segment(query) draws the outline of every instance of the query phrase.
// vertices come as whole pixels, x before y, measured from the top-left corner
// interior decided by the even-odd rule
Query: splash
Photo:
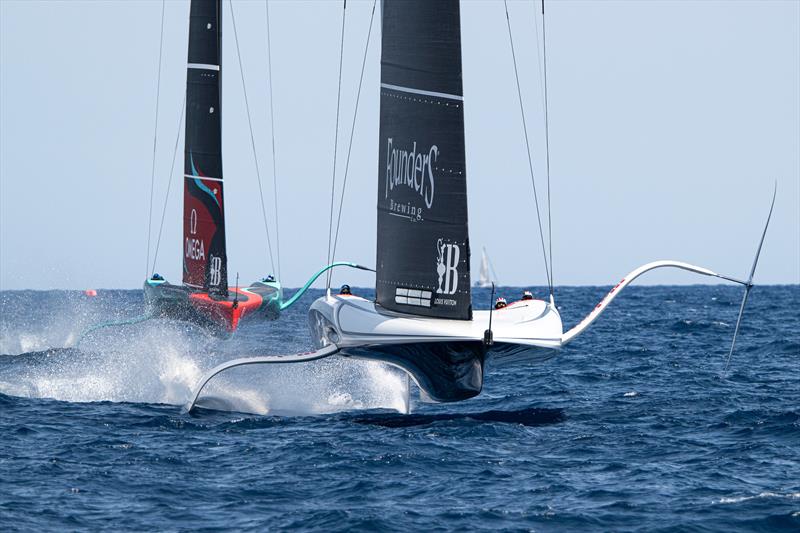
[[[15,291],[11,292],[0,292],[0,355],[17,355],[65,347],[73,347],[81,333],[92,325],[104,321],[120,319],[141,313],[141,299],[125,298],[126,294],[138,291],[103,291],[99,297],[86,299],[81,292],[74,291]]]
[[[118,402],[179,403],[201,372],[200,366],[184,348],[186,339],[178,332],[149,331],[127,331],[103,342],[94,342],[84,349],[53,349],[42,352],[31,352],[7,358],[0,367],[0,393],[37,398],[48,398],[73,402],[112,401]]]
[[[74,348],[33,351],[0,360],[0,393],[33,398],[48,398],[71,402],[133,402],[184,405],[193,388],[205,372],[222,361],[238,357],[218,349],[226,346],[196,329],[158,323],[116,330],[113,336],[86,340],[79,349]],[[262,368],[235,369],[212,380],[202,395],[200,405],[207,408],[262,414],[309,415],[359,409],[385,408],[406,412],[408,387],[404,373],[381,364],[336,357],[332,359],[294,365],[268,365]],[[30,343],[29,347],[37,347],[43,344]]]
[[[307,348],[307,341],[296,333],[305,331],[305,315],[301,314],[246,331],[228,341],[220,341],[191,326],[159,320],[135,323],[128,319],[143,314],[141,291],[102,291],[97,298],[88,299],[75,291],[51,291],[43,293],[20,292],[0,292],[0,393],[33,398],[48,398],[71,402],[109,401],[185,405],[194,387],[205,372],[224,361],[253,354],[292,353]],[[347,410],[381,408],[406,411],[408,388],[406,376],[399,371],[381,364],[334,357],[326,360],[294,365],[271,365],[227,372],[213,379],[201,397],[201,406],[260,414],[323,414]],[[127,325],[94,331],[75,346],[76,337],[94,323],[126,320]],[[31,300],[38,301],[37,313],[31,312]]]
[[[409,388],[405,373],[380,363],[334,356],[327,359],[298,364],[276,364],[233,369],[214,378],[205,389],[198,402],[199,407],[250,412],[261,414],[294,415],[327,414],[341,411],[382,408],[407,412]]]

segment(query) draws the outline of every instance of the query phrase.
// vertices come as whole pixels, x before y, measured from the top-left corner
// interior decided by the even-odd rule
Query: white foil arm
[[[332,344],[317,351],[291,355],[274,355],[240,358],[225,362],[215,367],[205,374],[198,383],[192,393],[190,399],[185,405],[185,412],[191,412],[194,408],[196,403],[205,385],[216,375],[228,369],[240,366],[260,364],[276,364],[306,362],[324,358],[336,354],[339,350],[338,346]]]
[[[623,289],[639,276],[651,270],[664,267],[671,267],[685,270],[708,276],[716,277],[740,283],[744,283],[742,282],[716,273],[708,269],[682,262],[669,260],[662,260],[646,264],[632,271],[619,282],[596,306],[583,320],[571,329],[562,335],[562,345],[568,343],[576,336],[584,331],[605,309]]]

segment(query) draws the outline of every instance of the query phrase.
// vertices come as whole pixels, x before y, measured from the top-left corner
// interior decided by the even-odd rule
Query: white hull
[[[485,332],[489,327],[490,313],[494,343],[508,343],[533,347],[560,348],[563,328],[560,316],[557,310],[547,302],[540,300],[530,300],[513,302],[505,308],[493,311],[485,310],[474,311],[472,320],[457,320],[433,318],[395,313],[381,309],[373,302],[357,296],[329,294],[316,300],[312,305],[309,314],[314,340],[320,347],[333,343],[343,349],[354,346],[375,345],[389,345],[451,341],[468,342],[483,342]],[[325,324],[314,325],[319,316],[325,319]]]
[[[485,364],[492,360],[495,364],[518,360],[539,361],[552,357],[561,346],[562,324],[557,310],[545,301],[533,300],[515,302],[503,309],[491,311],[474,311],[472,321],[423,317],[394,313],[382,309],[373,302],[357,296],[328,294],[313,303],[309,312],[309,321],[312,337],[318,349],[336,345],[342,355],[384,362],[403,369],[429,398],[439,402],[459,401],[475,396],[482,391]],[[490,314],[493,342],[487,343],[484,339],[489,326]]]

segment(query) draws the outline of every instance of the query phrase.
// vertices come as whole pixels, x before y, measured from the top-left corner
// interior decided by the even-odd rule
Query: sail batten
[[[394,311],[425,316],[469,320],[472,316],[469,262],[470,253],[468,231],[459,4],[458,0],[440,0],[433,2],[422,0],[385,0],[382,4],[383,35],[382,42],[378,186],[377,301],[381,307]]]
[[[419,89],[394,85],[386,83],[381,83],[381,87],[398,91],[427,96],[432,96],[440,98],[445,98],[454,100],[463,101],[463,96]]]
[[[221,137],[221,2],[217,0],[191,0],[187,70],[184,169],[183,261],[183,283],[187,286],[206,290],[213,296],[227,298],[227,262],[225,237]]]

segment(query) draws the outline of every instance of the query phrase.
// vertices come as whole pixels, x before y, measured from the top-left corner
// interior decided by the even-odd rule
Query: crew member
[[[507,307],[507,303],[504,297],[498,297],[496,300],[495,305],[495,309],[501,309]]]
[[[534,298],[532,292],[528,290],[523,291],[522,300],[533,300]]]
[[[339,293],[341,295],[352,295],[351,289],[349,285],[345,284],[341,286]]]

